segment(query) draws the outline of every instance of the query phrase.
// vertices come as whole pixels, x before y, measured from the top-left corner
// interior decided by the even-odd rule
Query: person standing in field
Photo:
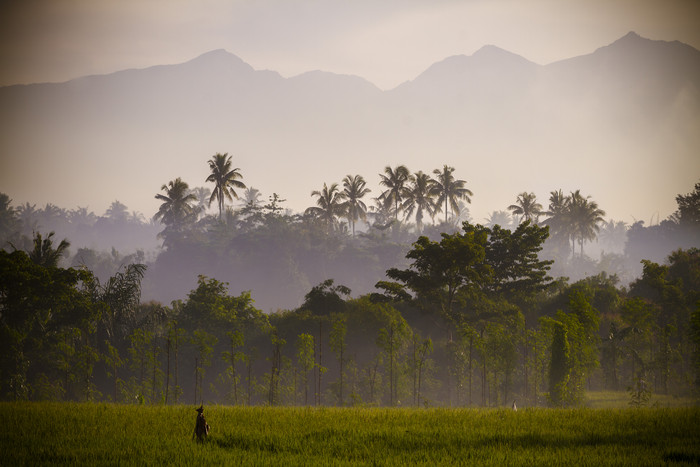
[[[196,409],[198,413],[197,417],[194,431],[192,439],[196,438],[198,442],[203,442],[208,435],[210,428],[205,419],[203,412],[203,405]]]

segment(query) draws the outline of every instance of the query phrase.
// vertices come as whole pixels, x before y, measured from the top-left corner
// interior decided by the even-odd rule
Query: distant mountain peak
[[[472,57],[486,56],[503,55],[516,55],[492,44],[488,44],[483,46],[475,52],[473,53]]]
[[[618,40],[634,40],[645,39],[640,36],[640,35],[633,31],[630,31],[624,36],[620,39]]]
[[[217,49],[202,54],[186,63],[195,64],[229,65],[235,65],[235,66],[252,70],[254,69],[239,57],[223,49]]]
[[[529,60],[517,54],[493,45],[485,45],[479,49],[471,56],[473,60],[503,61],[518,62],[522,63],[533,64]]]

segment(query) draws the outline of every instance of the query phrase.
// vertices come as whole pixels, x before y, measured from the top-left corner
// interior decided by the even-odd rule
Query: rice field
[[[276,408],[268,407],[204,407],[211,434],[204,444],[191,440],[196,413],[191,406],[134,406],[102,404],[56,403],[0,403],[0,464],[5,465],[354,465],[648,465],[697,465],[700,461],[700,408],[590,409],[522,409],[516,412],[505,409]]]

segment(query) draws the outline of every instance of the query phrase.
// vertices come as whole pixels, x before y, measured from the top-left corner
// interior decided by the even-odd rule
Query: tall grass
[[[71,464],[94,465],[207,465],[402,465],[411,464],[542,465],[664,465],[669,462],[700,463],[700,408],[625,409],[530,409],[514,412],[510,410],[456,409],[321,408],[207,407],[204,412],[212,429],[208,442],[200,444],[191,440],[196,413],[192,407],[144,407],[101,404],[1,403],[0,414],[5,423],[0,426],[0,456],[3,465],[52,465]]]

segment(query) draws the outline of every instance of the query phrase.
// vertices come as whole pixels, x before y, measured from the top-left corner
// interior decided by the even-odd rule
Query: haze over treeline
[[[515,396],[529,404],[575,405],[583,401],[584,388],[630,390],[631,402],[643,406],[651,392],[690,396],[699,390],[700,318],[697,303],[700,237],[699,124],[700,52],[684,44],[646,40],[632,33],[591,54],[542,67],[493,46],[437,63],[414,80],[386,92],[359,78],[314,72],[287,79],[271,71],[257,71],[225,51],[214,51],[187,63],[84,78],[65,83],[0,87],[0,182],[0,397],[11,399],[100,399],[126,402],[225,401],[239,404],[500,405]]]
[[[70,245],[51,233],[23,237],[20,216],[27,211],[12,208],[6,195],[0,195],[0,232],[13,241],[0,254],[0,396],[7,399],[106,400],[130,403],[217,402],[277,405],[387,405],[498,406],[517,399],[521,405],[582,405],[586,390],[628,390],[632,405],[646,405],[653,393],[692,396],[700,389],[700,282],[700,250],[696,247],[675,250],[660,264],[644,258],[642,274],[625,289],[607,269],[628,259],[626,255],[609,255],[594,263],[582,250],[604,223],[603,210],[589,196],[553,190],[546,214],[526,191],[508,208],[518,219],[510,228],[458,222],[459,202],[473,195],[448,165],[433,171],[433,177],[398,166],[386,166],[381,183],[384,188],[365,232],[353,234],[349,226],[363,218],[363,177],[351,176],[313,192],[318,202],[301,214],[285,213],[276,195],[262,205],[251,189],[245,208],[224,210],[201,218],[194,193],[179,177],[163,185],[159,194],[163,250],[147,265],[141,252],[127,257],[81,249],[72,259],[73,268],[58,266]],[[644,244],[666,247],[684,242],[697,246],[700,232],[700,181],[692,192],[676,196],[677,212],[656,227],[632,226],[624,250],[633,252]],[[168,304],[142,300],[142,290],[167,285],[185,288],[191,274],[205,267],[219,268],[214,274],[235,275],[231,284],[201,273],[185,297]],[[209,162],[220,198],[243,185],[227,154],[216,154]],[[301,303],[265,315],[256,305],[255,297],[273,294],[278,287],[284,300],[302,291]],[[446,222],[409,224],[404,218],[418,215],[420,181],[427,178],[423,214],[445,215]],[[578,267],[594,267],[590,276],[574,282],[556,275]],[[231,292],[252,275],[259,283],[254,291]],[[124,215],[114,228],[132,228],[144,226]],[[117,268],[109,277],[98,278],[93,271]],[[353,290],[347,283],[360,287],[374,281],[372,291]]]
[[[115,199],[148,216],[158,208],[152,196],[153,187],[179,176],[195,187],[208,175],[200,159],[220,151],[231,153],[249,181],[266,195],[277,192],[295,212],[304,210],[309,201],[309,190],[321,180],[339,180],[348,173],[364,174],[373,190],[379,189],[372,174],[381,171],[384,164],[416,168],[445,163],[456,168],[477,195],[470,206],[473,218],[480,222],[524,189],[546,199],[553,184],[567,192],[582,189],[604,205],[609,216],[627,222],[668,217],[675,208],[672,200],[682,186],[692,186],[698,173],[700,52],[682,43],[647,40],[632,33],[590,54],[542,66],[491,45],[469,56],[457,55],[435,63],[414,79],[385,92],[359,77],[314,71],[286,79],[273,71],[255,70],[232,54],[219,49],[185,63],[82,78],[59,84],[0,87],[0,147],[3,156],[0,183],[11,198],[39,205],[86,206],[104,212]],[[40,154],[42,170],[34,164]]]

